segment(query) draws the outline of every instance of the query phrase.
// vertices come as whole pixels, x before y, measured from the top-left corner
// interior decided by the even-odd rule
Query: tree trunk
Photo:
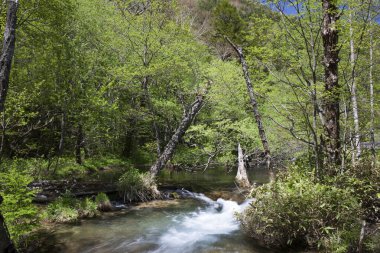
[[[2,51],[0,57],[0,112],[4,111],[5,101],[8,89],[10,72],[11,70],[12,59],[14,54],[15,46],[15,34],[16,30],[17,18],[18,0],[8,0],[8,5],[6,25],[4,34]]]
[[[75,147],[75,151],[76,163],[80,165],[81,165],[83,161],[82,162],[81,150],[83,143],[83,127],[81,123],[78,125],[77,134],[77,138]]]
[[[237,54],[238,54],[244,75],[245,80],[250,99],[251,105],[253,110],[253,114],[256,121],[259,133],[260,138],[262,143],[266,159],[268,169],[270,169],[270,165],[271,159],[269,146],[265,131],[259,110],[258,105],[251,80],[250,77],[247,64],[241,47],[239,47],[232,42],[229,38],[225,38],[232,47],[233,47]]]
[[[184,135],[199,111],[202,107],[204,103],[204,98],[205,94],[198,94],[196,100],[192,103],[190,107],[184,114],[182,120],[180,124],[165,147],[162,153],[155,163],[150,169],[150,174],[151,172],[152,177],[156,177],[162,169],[171,158],[174,153],[176,147],[181,139]],[[211,83],[209,80],[205,93],[207,93],[207,89]]]
[[[63,152],[64,144],[64,140],[66,133],[66,112],[63,112],[61,116],[61,130],[60,139],[58,147],[58,149],[57,153],[58,157],[62,156]]]
[[[362,220],[361,225],[362,225],[361,228],[359,239],[357,252],[360,253],[364,252],[363,251],[363,247],[365,235],[366,227],[366,221],[364,220]]]
[[[247,174],[244,161],[244,156],[240,143],[238,143],[238,167],[237,174],[235,178],[236,181],[240,188],[248,188],[250,187],[250,183]]]
[[[5,115],[5,111],[4,111],[1,116],[1,122],[2,120],[1,127],[2,125],[1,130],[1,134],[0,151],[0,163],[2,160],[4,147],[6,134],[6,124]]]
[[[371,147],[372,161],[372,165],[373,169],[375,167],[376,159],[375,141],[374,128],[374,121],[375,117],[374,110],[374,92],[373,71],[373,64],[374,66],[373,57],[373,37],[372,22],[370,25],[370,49],[369,47],[370,53],[370,65],[369,74],[370,94],[370,137]]]
[[[56,171],[58,168],[60,157],[62,156],[64,147],[64,141],[66,134],[66,111],[64,110],[61,116],[61,128],[60,139],[57,151],[56,160],[55,166],[53,170],[53,175],[55,175]],[[49,153],[48,156],[49,162],[48,164],[47,171],[49,171],[51,166],[53,162],[53,159],[52,154]]]
[[[343,123],[344,125],[342,135],[343,142],[342,143],[342,150],[341,169],[341,173],[342,175],[345,169],[346,162],[347,146],[347,129],[348,113],[348,109],[345,101],[343,101],[344,114]]]
[[[352,11],[349,15],[350,29],[350,53],[351,75],[351,94],[352,108],[354,123],[354,146],[355,150],[351,151],[354,153],[354,159],[353,164],[355,165],[361,154],[360,138],[359,119],[358,109],[357,96],[356,78],[355,67],[356,58],[355,53],[354,39],[353,22]]]
[[[156,146],[157,157],[159,157],[161,155],[162,151],[161,152],[162,148],[161,150],[162,143],[160,135],[160,130],[158,126],[154,120],[153,122],[153,127],[155,134],[156,142],[157,148]]]
[[[3,46],[0,57],[0,112],[4,112],[6,96],[7,94],[9,83],[9,78],[11,69],[12,59],[14,54],[15,44],[15,38],[17,19],[18,0],[8,0],[8,4],[6,24],[3,41]],[[17,252],[12,242],[8,233],[5,224],[5,220],[0,212],[0,253],[4,253]],[[0,195],[0,206],[2,201],[2,197]]]
[[[338,81],[338,66],[339,58],[337,22],[339,18],[338,9],[334,0],[322,0],[323,14],[323,20],[322,35],[324,51],[325,87],[325,93],[323,99],[323,109],[325,122],[324,127],[324,133],[323,139],[324,147],[328,164],[334,164],[339,165],[341,160],[340,153],[341,153],[340,132],[340,126],[339,122],[340,114],[339,108],[340,96],[340,89]],[[330,171],[334,174],[336,172]]]
[[[10,241],[10,236],[7,229],[4,218],[0,212],[0,253],[16,253],[17,251],[14,246],[11,240]],[[1,200],[1,195],[0,198]],[[1,205],[1,201],[0,203]]]

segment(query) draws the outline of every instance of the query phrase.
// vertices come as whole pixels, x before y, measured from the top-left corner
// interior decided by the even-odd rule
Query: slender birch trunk
[[[75,150],[76,163],[80,165],[83,163],[81,152],[81,148],[83,147],[84,136],[83,131],[83,125],[80,123],[79,123],[77,131],[77,137],[76,141]]]
[[[248,66],[245,59],[242,48],[234,44],[230,39],[226,38],[229,44],[233,47],[237,54],[238,54],[244,75],[248,92],[250,99],[251,105],[253,110],[253,114],[255,118],[257,125],[261,142],[262,143],[266,159],[267,164],[267,168],[270,169],[271,158],[270,151],[270,150],[263,123],[261,117],[261,115],[259,111],[258,104],[254,91],[251,79],[249,74],[248,67]]]
[[[370,21],[370,46],[369,50],[370,58],[369,81],[370,87],[370,139],[371,145],[372,163],[372,167],[375,167],[376,159],[375,141],[374,128],[374,121],[375,117],[374,110],[374,91],[373,70],[373,64],[374,66],[373,57],[373,49],[374,45],[373,42],[373,38],[372,21]]]
[[[66,121],[67,115],[66,117],[66,112],[64,111],[61,116],[61,130],[60,139],[58,147],[58,149],[57,153],[58,157],[61,157],[63,153],[64,144],[64,140],[66,135]]]
[[[350,54],[351,76],[351,87],[350,91],[351,95],[352,109],[354,124],[354,150],[352,151],[354,154],[354,159],[353,164],[355,165],[357,160],[360,158],[361,152],[360,137],[359,118],[357,98],[357,94],[356,73],[355,69],[356,61],[355,49],[354,40],[353,17],[353,15],[351,11],[349,15],[350,31]]]
[[[347,137],[347,128],[348,114],[348,110],[345,100],[343,104],[344,112],[344,126],[342,136],[343,141],[342,146],[341,171],[341,173],[342,175],[345,169],[346,163],[347,143],[346,141]]]

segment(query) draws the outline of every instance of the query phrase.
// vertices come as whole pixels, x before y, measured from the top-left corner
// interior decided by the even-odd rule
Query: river
[[[201,190],[207,194],[192,193],[192,198],[184,199],[154,201],[146,203],[142,203],[122,211],[111,213],[105,213],[100,217],[81,221],[79,224],[56,225],[51,233],[50,245],[46,245],[40,252],[89,253],[124,253],[128,252],[177,253],[187,253],[198,252],[202,253],[221,252],[246,252],[261,253],[274,252],[261,247],[258,243],[247,237],[240,231],[239,224],[235,218],[235,214],[244,210],[249,204],[250,199],[243,201],[232,194],[227,194],[237,190],[233,182],[234,172],[229,173],[221,169],[215,169],[205,173],[186,173],[182,172],[171,174],[163,174],[159,181],[164,185],[175,184],[179,187],[190,186],[192,191]],[[267,181],[266,171],[250,172],[252,181],[259,183]],[[218,199],[218,195],[226,197]],[[214,200],[206,196],[213,196]]]

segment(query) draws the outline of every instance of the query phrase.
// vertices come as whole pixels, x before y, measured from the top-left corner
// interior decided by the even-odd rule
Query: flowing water
[[[41,252],[90,253],[112,253],[141,252],[164,253],[187,253],[198,252],[202,253],[221,252],[237,252],[242,253],[247,252],[260,253],[273,252],[261,247],[243,234],[239,228],[239,224],[236,220],[235,214],[244,210],[249,204],[250,199],[241,203],[220,198],[215,201],[202,194],[190,193],[193,198],[185,199],[154,201],[141,204],[120,212],[105,214],[100,218],[85,220],[78,225],[60,225],[54,228],[50,242]],[[199,178],[191,184],[206,187],[206,181],[209,185],[217,185],[225,190],[225,186],[234,187],[232,180],[203,179]]]

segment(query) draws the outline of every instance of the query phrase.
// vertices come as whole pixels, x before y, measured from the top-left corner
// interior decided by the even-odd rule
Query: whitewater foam
[[[193,193],[193,197],[207,203],[206,207],[197,211],[188,214],[180,220],[173,218],[176,223],[177,224],[169,228],[167,232],[161,235],[158,241],[159,248],[153,252],[158,253],[169,252],[174,253],[179,252],[183,253],[196,251],[197,248],[210,244],[218,240],[218,236],[226,235],[230,234],[239,229],[239,224],[234,215],[243,211],[251,201],[250,199],[239,205],[236,201],[226,200],[220,198],[216,201],[214,201],[202,194]]]

